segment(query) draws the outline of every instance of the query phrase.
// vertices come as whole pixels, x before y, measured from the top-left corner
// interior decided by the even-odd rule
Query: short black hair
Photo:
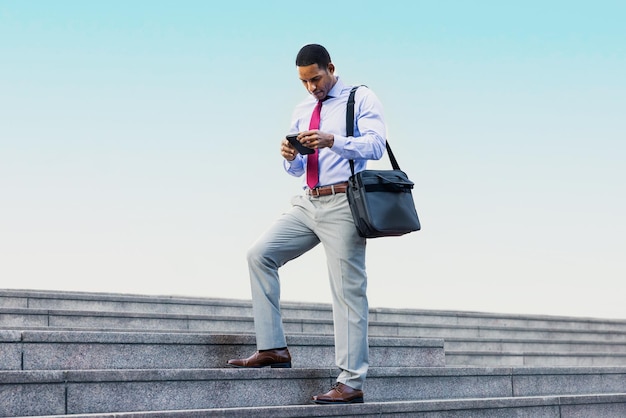
[[[296,66],[306,66],[314,64],[317,64],[319,68],[326,69],[331,61],[330,55],[326,49],[322,46],[318,44],[308,44],[301,48],[297,55],[296,60]]]

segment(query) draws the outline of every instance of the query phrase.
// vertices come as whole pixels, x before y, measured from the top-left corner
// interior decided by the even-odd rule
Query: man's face
[[[336,82],[336,78],[334,75],[334,65],[330,62],[327,68],[321,68],[316,64],[305,66],[299,66],[297,67],[300,80],[309,93],[316,97],[317,100],[323,100],[327,95]]]

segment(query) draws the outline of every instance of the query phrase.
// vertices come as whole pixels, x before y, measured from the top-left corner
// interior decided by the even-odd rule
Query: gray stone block
[[[447,361],[449,365],[502,366],[613,366],[626,364],[626,332],[620,330],[626,321],[541,316],[505,315],[465,312],[383,309],[376,308],[371,310],[370,335],[374,337],[431,338],[454,338],[457,344],[466,344],[465,348],[448,348]],[[101,294],[74,292],[16,291],[0,291],[0,301],[12,306],[28,306],[28,308],[0,308],[0,326],[29,329],[44,328],[64,329],[139,330],[251,334],[255,331],[248,301],[130,295]],[[329,304],[283,303],[285,316],[284,325],[288,334],[332,335],[333,329]],[[15,357],[19,347],[5,346],[6,354],[0,365],[6,369],[16,368]],[[150,349],[145,345],[147,359],[159,358],[165,348],[161,346]],[[181,359],[201,358],[196,347],[181,355]],[[117,367],[123,367],[123,361],[113,361]],[[569,351],[576,351],[578,355],[568,355]],[[229,313],[239,316],[214,315]],[[145,360],[146,367],[150,367],[151,361]],[[209,365],[198,363],[197,368]]]
[[[65,386],[62,372],[39,372],[0,372],[0,416],[6,417],[28,415],[65,414]]]
[[[48,313],[45,311],[35,311],[24,308],[0,308],[0,327],[6,328],[25,327],[46,327],[49,325],[48,320]]]
[[[369,403],[364,404],[327,406],[305,405],[294,405],[278,407],[259,407],[225,408],[128,413],[113,414],[73,415],[63,417],[82,418],[177,418],[236,417],[275,418],[329,417],[359,417],[363,416],[382,417],[453,418],[590,418],[622,418],[618,396],[599,396],[597,400],[589,400],[589,404],[576,405],[588,409],[590,415],[564,415],[558,406],[562,403],[568,403],[569,397],[551,397],[451,400]],[[612,412],[600,408],[613,401]],[[626,404],[622,399],[622,405]]]
[[[488,397],[502,397],[511,396],[512,390],[510,372],[509,368],[495,369],[463,368],[438,368],[428,371],[423,368],[396,368],[380,369],[371,369],[366,382],[366,396],[368,401],[375,402],[413,400],[448,399]]]
[[[22,367],[22,354],[21,333],[16,331],[4,331],[0,330],[0,370],[20,370]]]
[[[528,399],[520,399],[506,398],[496,399],[451,400],[441,400],[425,402],[412,402],[388,404],[380,404],[380,412],[382,417],[399,416],[406,416],[424,418],[523,418],[559,418],[558,400],[546,398]]]
[[[456,352],[446,351],[446,364],[451,365],[470,365],[487,367],[518,366],[556,367],[567,366],[575,366],[579,367],[588,366],[626,366],[626,354],[616,353],[566,353],[544,352],[527,352],[523,351],[515,352]]]
[[[611,341],[600,342],[595,340],[591,341],[576,341],[566,340],[562,341],[546,340],[518,339],[504,339],[470,338],[464,339],[449,337],[445,339],[446,351],[451,352],[471,351],[490,352],[545,352],[568,353],[592,353],[597,352],[626,354],[626,343],[622,342],[609,342]]]
[[[565,368],[512,368],[513,389],[513,396],[563,395],[592,394],[609,393],[623,393],[626,389],[626,369],[617,367],[601,367],[597,368],[579,367],[569,367]]]
[[[16,394],[25,386],[36,387],[44,394],[53,393],[41,401],[37,396],[31,398],[29,408],[37,408],[41,415],[58,414],[59,387],[65,387],[67,399],[65,414],[108,414],[126,411],[145,411],[143,416],[240,416],[248,407],[258,412],[254,417],[273,416],[350,416],[348,414],[390,416],[398,413],[406,416],[445,417],[453,416],[494,417],[553,417],[568,416],[557,414],[602,411],[608,414],[622,412],[620,404],[626,404],[626,395],[613,393],[616,382],[610,385],[595,385],[589,390],[608,390],[606,394],[599,393],[593,396],[550,395],[555,389],[547,387],[548,394],[530,397],[514,397],[518,375],[531,376],[530,372],[519,369],[459,368],[376,368],[371,370],[365,390],[366,403],[362,405],[334,406],[308,406],[311,395],[326,391],[336,378],[338,371],[326,369],[276,369],[148,370],[37,372],[0,372],[0,381]],[[552,377],[587,375],[607,376],[606,370],[594,369],[579,370],[574,368],[567,370],[543,369],[535,372],[533,376]],[[626,370],[613,369],[611,374],[623,376]],[[50,412],[45,411],[44,404],[51,405]],[[23,412],[11,410],[7,413],[15,415]],[[568,390],[578,391],[577,384]]]
[[[45,370],[111,369],[216,368],[224,367],[230,358],[246,357],[256,351],[255,338],[251,335],[221,335],[180,333],[57,331],[25,331],[20,335],[12,332],[12,341],[23,341],[17,345],[11,342],[0,342],[0,352],[5,351],[8,355],[4,360],[7,364],[6,369]],[[446,365],[442,339],[394,339],[372,337],[370,341],[370,364],[374,367],[393,367],[399,365],[410,367],[440,367]],[[295,367],[305,368],[334,367],[334,338],[327,336],[292,335],[287,338]]]
[[[375,322],[370,324],[371,335],[386,335],[415,337],[417,336],[443,338],[450,337],[469,339],[484,338],[492,340],[497,339],[560,341],[584,341],[626,342],[626,332],[607,332],[591,330],[564,330],[545,328],[520,328],[498,327],[458,326],[453,326],[422,324],[392,323],[385,323]]]
[[[28,308],[28,298],[20,296],[4,295],[5,291],[0,290],[0,307],[7,308]]]
[[[240,370],[222,369],[224,370],[172,371],[130,371],[118,372],[86,371],[68,372],[67,413],[80,413],[155,410],[190,409],[224,407],[273,405],[282,405],[307,403],[311,394],[326,390],[330,377],[329,370],[287,369],[270,369]]]
[[[186,315],[168,314],[170,315],[160,314],[118,313],[79,311],[50,311],[49,318],[49,327],[55,327],[92,328],[96,329],[100,328],[111,329],[158,330],[189,330],[189,317]]]
[[[65,414],[65,389],[63,384],[43,384],[21,385],[0,383],[0,416],[4,417],[51,414]]]
[[[75,292],[32,290],[0,290],[0,307],[24,307],[57,310],[94,310],[124,312],[197,314],[219,316],[251,316],[251,304],[249,300],[240,300],[188,297],[134,295],[105,293]],[[581,330],[626,333],[626,319],[603,319],[538,315],[500,314],[477,312],[407,309],[370,308],[370,319],[375,322],[413,323],[473,327],[537,328],[559,330]],[[288,302],[282,302],[284,318],[299,318],[332,319],[330,304]]]
[[[613,418],[621,418],[626,417],[626,394],[612,396],[592,395],[573,397],[563,397],[561,400],[561,418],[588,418],[592,417]]]

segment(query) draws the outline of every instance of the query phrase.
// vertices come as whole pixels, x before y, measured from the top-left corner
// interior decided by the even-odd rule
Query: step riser
[[[626,344],[605,344],[583,343],[555,343],[552,341],[539,341],[535,342],[515,341],[502,342],[485,340],[481,341],[450,341],[448,338],[445,343],[445,347],[447,351],[471,351],[494,352],[546,352],[569,353],[587,353],[599,352],[621,354],[626,354]]]
[[[469,365],[483,367],[523,366],[530,367],[599,367],[626,366],[626,357],[617,357],[596,355],[590,356],[572,355],[566,356],[550,355],[508,354],[485,355],[480,353],[468,355],[458,354],[447,352],[445,360],[447,366],[464,366]]]
[[[552,355],[553,350],[547,347],[532,350],[508,342],[509,350],[500,350],[504,343],[477,343],[477,350],[448,350],[447,365],[503,366],[620,366],[626,364],[624,353],[611,354],[608,348],[619,348],[618,340],[626,335],[598,334],[520,330],[473,328],[441,328],[392,324],[384,326],[373,322],[370,326],[370,336],[380,338],[391,335],[415,338],[445,338],[453,334],[455,338],[475,339],[481,336],[487,339],[537,339],[541,337],[554,346],[557,340],[571,341],[583,338],[603,337],[611,341],[597,353],[558,352],[559,356]],[[172,331],[247,334],[252,335],[255,329],[252,318],[188,317],[183,315],[139,314],[127,317],[122,314],[90,313],[40,313],[26,308],[11,315],[6,314],[0,317],[0,322],[15,327],[21,323],[33,328],[52,329],[56,328],[137,330]],[[60,354],[45,357],[33,348],[11,347],[0,348],[8,353],[0,360],[0,367],[7,369],[36,369],[125,367],[130,368],[152,368],[160,365],[152,359],[161,357],[167,349],[159,345],[143,347],[144,356],[130,357],[119,353],[124,353],[125,347],[100,347],[96,349],[76,345],[77,349],[90,353],[100,350],[103,359],[82,357],[85,361],[76,363],[74,367],[60,362],[56,365],[30,359],[69,358]],[[163,362],[168,367],[190,367],[194,368],[221,367],[223,363],[215,363],[216,359],[206,360],[207,356],[202,356],[202,347],[178,347],[177,361]],[[315,334],[328,336],[333,333],[332,321],[310,320],[285,320],[285,331],[291,335]],[[305,361],[300,367],[320,367],[332,365],[332,348],[327,348],[320,363],[313,364]],[[409,366],[442,365],[443,358],[430,353],[424,358],[429,359]],[[380,361],[386,358],[373,351],[372,364],[391,365],[398,357],[391,357],[388,362]],[[246,352],[239,352],[228,357],[246,357],[255,350],[251,345]],[[107,356],[111,359],[124,358],[129,360],[116,365],[116,361],[106,360]],[[304,358],[313,359],[313,353],[309,353]],[[63,348],[56,348],[55,352],[62,353]],[[492,351],[498,351],[498,356],[493,356]],[[24,353],[23,362],[20,352]]]
[[[228,359],[246,357],[256,350],[255,344],[216,345],[188,344],[111,344],[52,343],[40,344],[16,343],[0,343],[0,370],[68,370],[95,369],[214,368],[224,367]],[[448,352],[444,354],[442,348],[432,347],[384,347],[370,346],[370,364],[374,367],[392,367],[402,364],[408,367],[432,367],[473,365],[487,367],[518,366],[626,366],[626,356],[619,357],[594,355],[590,356],[574,356],[511,354],[495,353],[491,355],[485,355],[478,353],[467,355]],[[290,345],[294,368],[332,367],[334,363],[334,346],[306,346]]]
[[[181,418],[230,417],[280,418],[327,417],[361,417],[366,416],[379,417],[454,418],[588,418],[592,417],[613,418],[623,418],[626,414],[626,402],[624,395],[604,395],[591,397],[565,396],[555,397],[492,399],[461,401],[446,401],[387,403],[372,403],[337,406],[302,406],[200,410],[146,412],[117,414],[63,415],[68,418]]]
[[[37,328],[56,327],[61,328],[151,330],[178,330],[200,332],[227,333],[254,333],[254,326],[252,318],[230,318],[222,317],[206,318],[155,316],[142,315],[130,316],[95,315],[88,313],[57,314],[53,313],[48,314],[23,312],[24,313],[6,314],[0,315],[0,327],[12,328],[27,327]],[[442,338],[452,336],[459,338],[471,338],[537,340],[542,339],[552,341],[604,341],[614,343],[626,343],[626,334],[607,334],[592,332],[575,332],[523,329],[505,329],[441,327],[401,324],[388,324],[370,323],[369,334],[375,336]],[[333,335],[333,321],[308,320],[292,320],[284,319],[285,331],[290,334]]]
[[[168,369],[219,368],[226,367],[227,359],[247,357],[256,350],[256,345],[222,345],[218,346],[196,345],[136,344],[12,344],[0,344],[0,367],[4,370],[73,370],[96,369]],[[394,367],[398,364],[404,364],[408,367],[444,367],[444,355],[443,348],[407,347],[382,347],[372,346],[370,350],[370,364],[374,367]],[[334,367],[334,346],[302,346],[292,345],[290,349],[294,368]]]
[[[173,297],[158,297],[72,292],[0,290],[0,307],[69,310],[89,310],[121,312],[168,313],[195,315],[252,316],[250,301],[181,298]],[[474,326],[528,328],[541,328],[621,332],[626,333],[626,321],[588,319],[582,318],[567,318],[540,316],[505,315],[465,312],[427,311],[372,308],[370,312],[371,321],[386,322],[433,324],[461,326]],[[282,304],[284,318],[308,318],[330,320],[332,316],[330,304],[287,303]]]
[[[5,416],[27,415],[34,413],[42,415],[134,411],[243,407],[252,407],[266,405],[300,405],[308,403],[311,395],[326,391],[336,378],[334,370],[235,370],[168,373],[164,371],[110,372],[90,372],[86,371],[49,373],[37,379],[38,372],[33,372],[29,383],[10,383],[15,380],[0,373],[1,381],[5,382],[0,388],[4,399],[10,400],[0,404],[0,415]],[[618,393],[625,388],[626,371],[611,373],[587,370],[587,374],[577,374],[573,371],[563,374],[544,372],[535,375],[527,369],[491,371],[466,369],[454,371],[449,370],[371,369],[366,388],[366,402],[465,398],[557,395],[595,393]],[[67,411],[60,406],[67,405]]]
[[[497,339],[541,340],[554,341],[580,341],[613,342],[626,343],[626,334],[609,334],[579,331],[575,332],[554,331],[548,330],[517,329],[460,328],[456,327],[442,328],[424,327],[419,325],[411,326],[402,325],[400,326],[379,326],[375,323],[370,323],[370,335],[385,335],[405,337],[416,337],[443,338],[450,337],[476,339],[474,338]]]

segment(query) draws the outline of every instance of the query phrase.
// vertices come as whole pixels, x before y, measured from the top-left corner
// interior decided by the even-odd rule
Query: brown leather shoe
[[[240,368],[261,368],[269,366],[272,368],[291,368],[291,357],[287,348],[281,349],[264,350],[258,351],[248,358],[242,359],[232,359],[227,362],[228,366]]]
[[[363,393],[361,390],[354,389],[342,383],[337,382],[328,393],[313,396],[313,402],[319,404],[339,404],[362,403],[364,402]]]

